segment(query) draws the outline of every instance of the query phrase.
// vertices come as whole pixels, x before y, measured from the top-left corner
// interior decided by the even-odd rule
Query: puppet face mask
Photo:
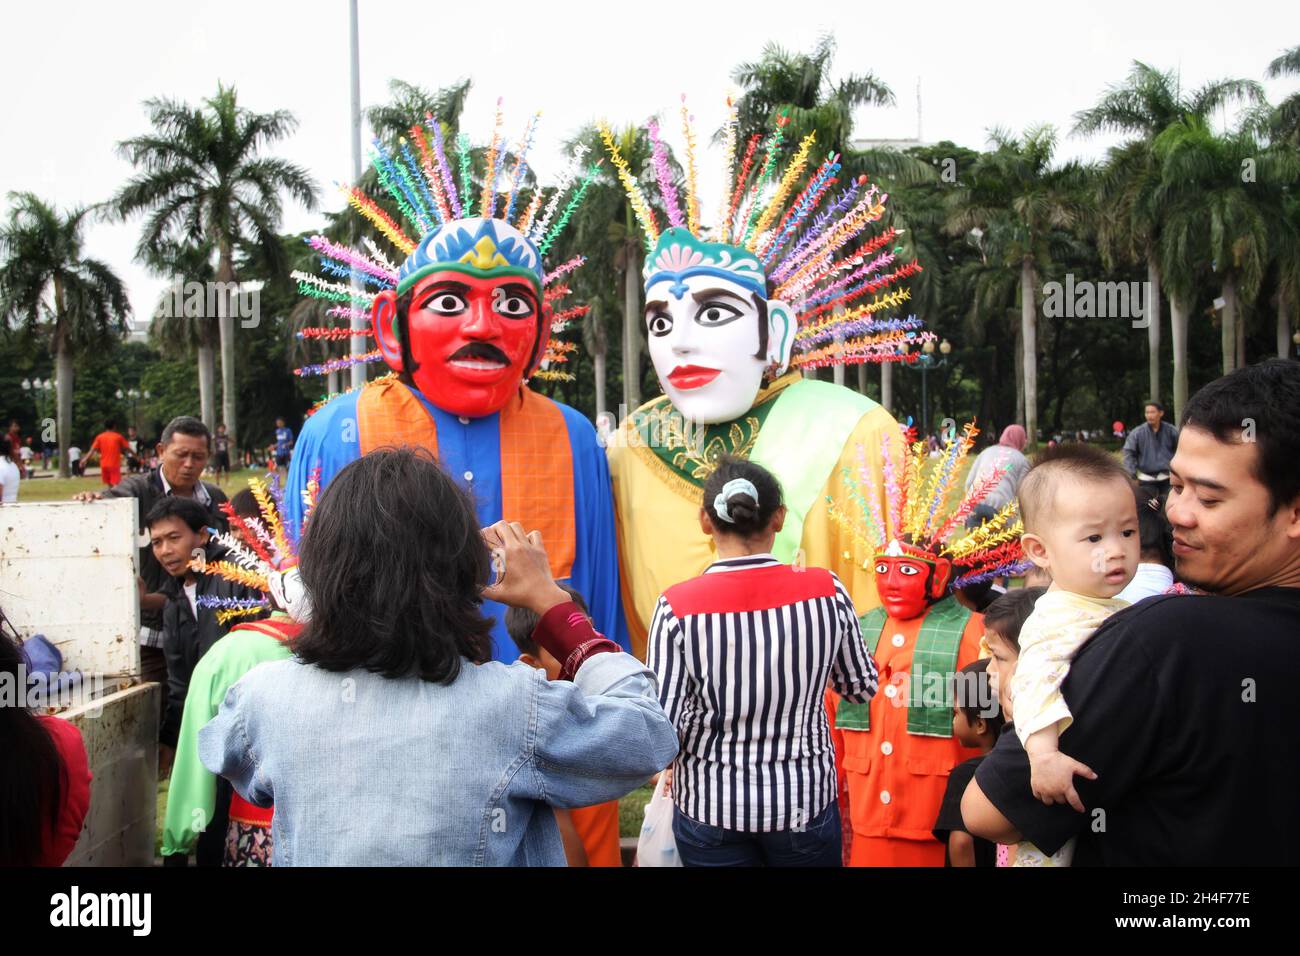
[[[417,389],[438,408],[465,417],[482,417],[499,411],[536,367],[542,352],[538,341],[550,323],[550,310],[542,301],[540,261],[532,244],[509,225],[496,220],[465,220],[449,224],[426,237],[404,265],[397,291],[377,294],[371,313],[378,345],[388,366],[399,373],[408,372]],[[409,297],[404,326],[410,343],[404,355],[399,310]]]
[[[767,368],[785,369],[793,343],[794,319],[785,303],[766,300],[765,281],[756,259],[742,248],[700,241],[682,228],[672,228],[663,234],[647,266],[645,317],[649,353],[660,382],[674,407],[689,421],[704,424],[732,421],[751,409]]]
[[[875,556],[875,571],[877,591],[883,605],[890,616],[898,620],[909,620],[921,616],[932,603],[943,597],[951,574],[951,564],[947,559],[927,557],[923,559],[903,553],[893,554],[886,553]]]

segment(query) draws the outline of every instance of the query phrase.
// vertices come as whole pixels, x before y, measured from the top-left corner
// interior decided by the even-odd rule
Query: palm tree
[[[992,246],[989,257],[1018,272],[1021,307],[1021,337],[1024,390],[1024,424],[1031,443],[1037,441],[1037,318],[1036,297],[1039,285],[1039,267],[1051,262],[1050,244],[1052,231],[1072,227],[1082,211],[1081,193],[1086,181],[1086,170],[1075,162],[1053,169],[1052,162],[1057,136],[1050,125],[1029,128],[1021,139],[1000,128],[990,131],[992,150],[981,155],[972,168],[969,182],[962,184],[949,196],[950,210],[946,228],[954,235],[970,234],[976,228]]]
[[[1207,262],[1222,284],[1223,307],[1221,329],[1222,366],[1225,374],[1244,363],[1244,330],[1238,327],[1238,301],[1253,302],[1260,287],[1269,261],[1268,236],[1279,231],[1285,191],[1300,181],[1300,159],[1292,149],[1261,146],[1248,126],[1218,137],[1201,119],[1187,118],[1173,123],[1155,139],[1153,147],[1162,167],[1162,191],[1171,209],[1163,229],[1169,236],[1166,261],[1176,269],[1172,256],[1186,262]]]
[[[105,263],[84,254],[83,225],[89,209],[79,207],[63,215],[30,192],[8,194],[12,204],[8,222],[0,231],[0,318],[6,326],[21,325],[33,333],[46,332],[55,356],[57,405],[56,426],[60,450],[59,477],[69,477],[67,453],[72,431],[72,405],[74,382],[73,354],[103,342],[113,334],[125,334],[131,310],[124,284]]]
[[[234,253],[237,243],[250,242],[260,246],[269,262],[284,263],[276,233],[283,215],[282,192],[311,211],[316,207],[316,187],[303,167],[263,153],[264,148],[289,135],[296,127],[296,119],[286,110],[258,114],[238,104],[235,88],[221,87],[198,108],[164,97],[145,101],[153,131],[118,144],[120,153],[141,169],[116,195],[109,206],[122,219],[139,212],[148,213],[136,253],[145,262],[161,254],[167,245],[182,242],[213,245],[217,255],[216,280],[229,290],[235,281]],[[238,443],[234,365],[234,317],[230,308],[219,309],[223,418],[233,445]],[[211,395],[201,399],[207,425],[215,427]],[[212,377],[201,370],[200,383]]]
[[[773,42],[765,45],[759,60],[739,64],[731,75],[743,92],[736,102],[739,140],[744,143],[753,133],[767,133],[777,115],[784,112],[788,119],[785,143],[793,147],[808,133],[816,132],[818,143],[828,148],[848,149],[852,135],[854,110],[863,105],[894,105],[895,97],[890,87],[872,73],[852,74],[836,82],[831,81],[830,72],[836,48],[834,37],[826,33],[818,41],[811,54],[791,53]]]
[[[1292,94],[1277,107],[1272,126],[1271,133],[1275,142],[1288,142],[1293,146],[1300,146],[1300,92]],[[1291,48],[1273,60],[1266,69],[1266,76],[1271,79],[1287,76],[1300,75],[1300,45]]]
[[[212,402],[215,395],[215,369],[214,352],[216,341],[213,324],[201,309],[196,315],[188,307],[183,288],[174,285],[163,292],[154,310],[149,332],[150,341],[164,356],[189,359],[197,355],[201,415],[214,415]],[[206,287],[215,277],[211,244],[181,245],[167,243],[158,248],[148,259],[150,269],[160,275],[183,276]],[[176,301],[178,291],[181,301]]]
[[[576,274],[574,287],[583,293],[583,300],[594,305],[588,324],[613,311],[619,291],[622,295],[622,350],[623,402],[629,413],[641,405],[641,360],[644,337],[644,314],[641,302],[642,282],[641,269],[646,240],[630,203],[610,163],[605,163],[596,175],[569,228],[576,245],[588,258],[588,264]],[[646,130],[629,126],[613,130],[615,143],[632,170],[638,172],[645,197],[664,223],[651,157],[652,147]],[[602,156],[605,148],[596,127],[582,129],[568,146],[584,143],[592,148],[587,157]],[[604,329],[597,334],[593,327],[590,346],[604,342]],[[675,174],[681,173],[670,156],[669,162]],[[599,367],[604,368],[604,354],[599,355]]]
[[[1163,211],[1153,202],[1160,176],[1159,164],[1152,152],[1153,141],[1168,125],[1186,117],[1207,118],[1212,111],[1237,100],[1257,101],[1263,97],[1259,83],[1243,79],[1214,80],[1185,95],[1176,72],[1159,70],[1136,60],[1124,82],[1110,86],[1094,107],[1076,113],[1073,133],[1087,135],[1103,131],[1135,134],[1138,138],[1110,151],[1109,162],[1098,182],[1099,236],[1104,263],[1111,269],[1119,259],[1146,266],[1148,277],[1147,328],[1149,351],[1149,396],[1158,400],[1160,393],[1159,352],[1161,329],[1161,279],[1157,251]],[[1175,356],[1175,364],[1185,368],[1186,355]]]

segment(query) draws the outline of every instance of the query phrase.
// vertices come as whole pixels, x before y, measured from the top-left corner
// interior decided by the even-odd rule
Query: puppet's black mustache
[[[488,343],[478,342],[471,342],[459,349],[451,355],[450,360],[457,360],[474,359],[497,362],[503,365],[510,365],[509,359],[503,351],[497,347]]]

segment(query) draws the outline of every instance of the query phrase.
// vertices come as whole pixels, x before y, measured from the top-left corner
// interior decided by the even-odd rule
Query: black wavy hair
[[[343,468],[322,493],[300,544],[300,573],[311,600],[312,618],[291,648],[302,660],[333,672],[364,669],[392,679],[416,675],[427,681],[451,684],[459,675],[463,658],[478,665],[491,659],[491,619],[481,611],[481,587],[491,579],[490,553],[482,538],[473,503],[426,451],[403,448],[373,451]]]
[[[6,633],[9,624],[0,611],[0,679],[11,682],[18,700],[15,706],[0,706],[0,807],[0,866],[33,866],[39,862],[44,847],[55,835],[59,807],[66,787],[67,769],[51,737],[38,719],[21,704],[27,689],[25,681],[19,681],[20,665],[25,659],[17,642]]]
[[[1300,413],[1300,362],[1288,359],[1271,358],[1256,365],[1238,369],[1208,384],[1193,395],[1184,410],[1180,428],[1190,427],[1209,432],[1220,442],[1227,444],[1243,443],[1248,422],[1254,425],[1251,439],[1258,450],[1253,473],[1268,490],[1270,497],[1269,518],[1300,495]]]
[[[766,530],[774,514],[783,504],[783,494],[779,481],[765,468],[748,460],[732,456],[724,456],[704,484],[702,505],[717,531],[750,539]],[[730,519],[725,520],[719,516],[714,506],[715,499],[727,483],[734,479],[746,479],[753,484],[758,493],[758,502],[744,492],[731,495],[725,503]]]

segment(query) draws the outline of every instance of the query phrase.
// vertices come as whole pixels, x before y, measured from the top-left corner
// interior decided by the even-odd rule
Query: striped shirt
[[[837,797],[834,753],[824,701],[828,682],[846,701],[867,702],[877,689],[877,670],[863,643],[854,604],[836,574],[822,568],[793,568],[766,554],[716,561],[700,576],[670,588],[659,598],[650,628],[647,663],[659,679],[661,705],[678,731],[682,749],[675,763],[672,789],[675,806],[692,820],[732,831],[761,832],[797,829],[811,821]]]

